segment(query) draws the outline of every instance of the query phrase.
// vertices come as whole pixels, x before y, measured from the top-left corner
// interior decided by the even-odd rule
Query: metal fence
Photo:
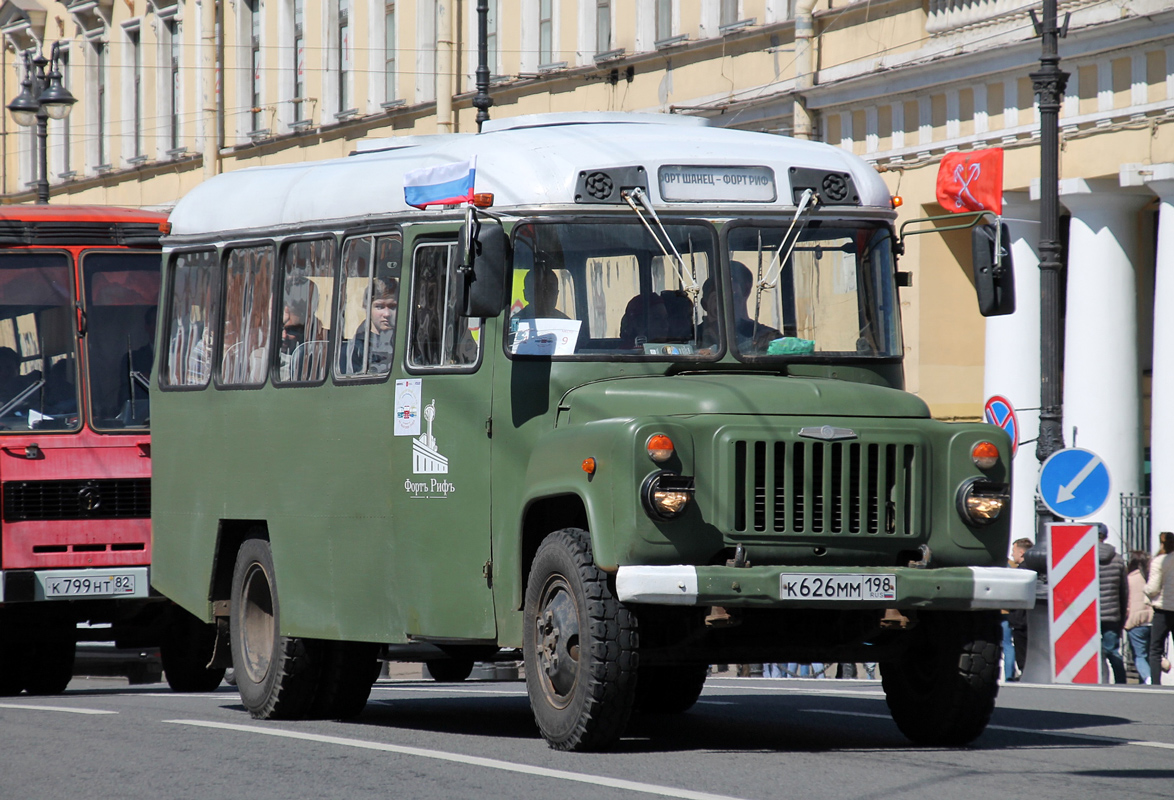
[[[1123,556],[1127,561],[1129,550],[1142,550],[1147,552],[1151,550],[1151,538],[1150,495],[1130,494],[1122,493],[1121,498],[1121,531]]]

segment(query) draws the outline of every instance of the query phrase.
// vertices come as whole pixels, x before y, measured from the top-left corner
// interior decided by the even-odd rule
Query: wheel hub
[[[535,621],[536,631],[535,640],[539,666],[544,677],[544,688],[554,705],[562,706],[566,704],[576,684],[579,672],[579,619],[578,610],[568,587],[560,584],[550,587],[544,595],[544,601]]]

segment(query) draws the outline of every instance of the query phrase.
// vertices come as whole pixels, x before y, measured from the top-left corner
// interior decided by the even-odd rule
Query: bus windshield
[[[149,420],[149,387],[154,351],[156,312],[160,281],[160,256],[156,253],[132,253],[123,251],[87,252],[82,259],[81,268],[87,324],[86,347],[92,425],[99,429],[128,428],[147,428]]]
[[[790,230],[787,226],[739,225],[729,230],[728,245],[735,316],[734,347],[741,357],[900,357],[901,345],[894,284],[891,231],[883,224],[860,222],[816,223]]]
[[[69,255],[61,252],[25,252],[0,253],[0,431],[71,430],[79,426],[77,383],[76,326]]]
[[[714,228],[703,224],[668,224],[654,232],[637,222],[581,222],[571,223],[524,223],[514,230],[513,302],[510,310],[508,350],[511,354],[601,358],[614,357],[662,359],[668,357],[712,357],[719,351],[719,329],[715,318],[705,316],[703,295],[714,292],[712,277],[717,260]]]

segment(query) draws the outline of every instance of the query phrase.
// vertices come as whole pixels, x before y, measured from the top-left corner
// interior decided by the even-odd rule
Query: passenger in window
[[[399,282],[397,278],[374,278],[370,290],[370,319],[362,322],[345,349],[342,371],[351,375],[385,374],[390,371],[394,347],[394,331],[397,307],[397,299]]]
[[[40,372],[23,376],[20,372],[20,358],[16,351],[8,347],[0,347],[0,407],[6,405],[40,378]]]
[[[749,309],[753,304],[756,290],[754,276],[750,269],[739,261],[731,261],[731,280],[734,297],[735,319],[735,334],[740,351],[749,354],[761,354],[766,352],[771,341],[782,338],[783,334],[776,329],[751,318]]]
[[[642,349],[645,343],[664,341],[669,331],[669,316],[663,300],[658,294],[644,295],[639,293],[629,301],[621,319],[619,333],[622,347],[626,349]]]
[[[559,296],[559,278],[551,269],[541,266],[535,266],[526,273],[523,282],[523,295],[527,304],[514,315],[514,319],[570,319],[567,315],[556,308]]]
[[[294,361],[303,362],[302,354],[298,348],[305,342],[305,328],[306,304],[303,298],[287,297],[283,310],[282,330],[279,353],[280,376],[283,381],[297,381],[306,379],[302,373],[301,364]]]

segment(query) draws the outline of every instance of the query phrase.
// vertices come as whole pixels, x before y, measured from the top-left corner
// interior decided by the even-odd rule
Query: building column
[[[1040,396],[1040,343],[1039,203],[1030,199],[1027,192],[1006,192],[1004,196],[1004,221],[1008,227],[1015,274],[1016,310],[1013,314],[986,319],[984,400],[996,394],[1007,398],[1014,405],[1020,428],[1019,442],[1031,442],[1038,436]],[[1023,537],[1035,540],[1035,515],[1034,500],[1039,471],[1034,445],[1029,444],[1019,448],[1013,461],[1011,542]]]
[[[1174,163],[1150,166],[1154,178],[1146,182],[1147,187],[1160,197],[1155,270],[1154,313],[1150,437],[1151,482],[1150,551],[1155,548],[1158,532],[1174,530],[1174,483],[1174,415],[1168,413],[1174,406]]]
[[[1069,179],[1060,181],[1060,200],[1072,215],[1069,231],[1065,326],[1063,433],[1066,445],[1084,448],[1099,455],[1110,473],[1110,496],[1104,507],[1088,521],[1101,521],[1109,527],[1109,541],[1120,549],[1121,493],[1138,493],[1141,461],[1141,447],[1137,326],[1137,292],[1135,270],[1138,213],[1152,196],[1122,191],[1116,181]]]

